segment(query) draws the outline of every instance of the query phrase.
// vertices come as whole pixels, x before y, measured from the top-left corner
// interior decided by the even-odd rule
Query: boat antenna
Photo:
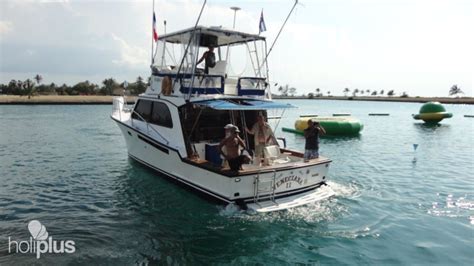
[[[242,9],[239,7],[234,6],[229,8],[234,11],[233,25],[233,29],[235,29],[236,17],[237,10],[238,11]],[[227,61],[229,61],[230,47],[230,45],[228,45],[227,48],[226,57],[225,57]]]
[[[174,86],[182,68],[183,64],[189,49],[191,43],[194,38],[198,24],[200,20],[202,13],[207,2],[207,0],[204,0],[203,4],[201,8],[200,12],[195,24],[194,28],[190,37],[187,45],[183,55],[184,55],[178,68],[176,76],[177,78],[173,81],[173,85],[172,88],[174,88]],[[188,94],[188,100],[190,97],[190,95],[192,91],[192,88],[194,80],[194,75],[192,76],[191,87]],[[193,63],[195,69],[195,62],[194,64]],[[193,71],[195,70],[194,68]]]
[[[237,11],[241,10],[241,8],[239,7],[234,6],[229,8],[234,11],[233,25],[233,29],[235,29],[236,15]]]
[[[260,66],[258,70],[260,71],[260,70],[266,62],[273,48],[281,33],[288,20],[292,13],[298,3],[298,0],[295,0],[295,2],[289,13],[286,18],[279,31],[268,52],[267,53],[264,60],[263,60],[261,65]]]

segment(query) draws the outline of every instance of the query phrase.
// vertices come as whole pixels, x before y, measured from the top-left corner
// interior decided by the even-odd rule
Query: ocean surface
[[[291,210],[264,214],[249,214],[231,206],[217,205],[171,182],[128,158],[125,143],[119,129],[109,117],[111,106],[97,105],[82,106],[66,105],[42,106],[0,106],[0,265],[36,264],[53,265],[62,264],[113,265],[146,264],[236,264],[255,263],[271,265],[289,263],[355,265],[474,265],[474,118],[465,118],[465,114],[474,114],[474,107],[466,105],[444,105],[454,116],[437,126],[426,126],[410,117],[422,106],[417,103],[404,103],[310,100],[288,100],[299,108],[286,111],[276,135],[286,137],[289,147],[302,150],[304,145],[303,137],[280,131],[282,126],[291,127],[300,114],[330,115],[334,113],[350,113],[360,119],[365,126],[359,137],[322,138],[320,152],[333,160],[330,169],[330,183],[337,195],[328,200]],[[38,260],[26,242],[20,245],[26,253],[17,253],[12,241],[27,241],[30,237],[28,222],[37,219],[56,242],[71,240],[75,243],[75,253],[43,254]],[[367,116],[374,112],[391,113],[388,117]]]

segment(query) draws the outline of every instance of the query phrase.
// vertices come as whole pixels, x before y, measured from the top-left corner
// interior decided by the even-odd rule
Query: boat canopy
[[[160,36],[158,40],[171,43],[188,43],[192,35],[194,30],[196,30],[196,33],[201,35],[199,46],[207,46],[211,45],[215,47],[248,42],[260,40],[265,40],[265,37],[253,34],[245,33],[233,30],[225,29],[221,27],[211,27],[197,26],[196,28],[192,27],[187,29],[164,35]]]
[[[204,107],[208,107],[217,110],[255,110],[278,109],[282,109],[295,108],[297,107],[288,103],[283,103],[270,101],[258,100],[243,100],[239,103],[233,101],[225,100],[220,100],[209,100],[194,102],[192,103]]]

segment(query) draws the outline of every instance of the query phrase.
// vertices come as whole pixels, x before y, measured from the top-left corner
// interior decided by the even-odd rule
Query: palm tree
[[[289,87],[287,83],[285,86],[280,86],[278,89],[279,93],[280,91],[281,96],[288,96]]]
[[[454,85],[450,88],[449,93],[450,96],[460,94],[464,94],[464,92],[456,85]]]
[[[329,91],[327,91],[328,97],[330,96],[331,92]]]
[[[395,95],[394,90],[391,90],[387,92],[387,95],[390,97]]]
[[[346,97],[347,95],[350,91],[350,89],[346,87],[343,91],[345,95]]]
[[[25,94],[28,95],[28,99],[29,99],[34,95],[35,91],[35,87],[33,81],[32,81],[29,79],[28,79],[23,82],[23,87],[25,91]]]
[[[296,88],[292,87],[290,88],[289,89],[289,93],[290,93],[293,98],[296,93]]]
[[[319,97],[320,95],[320,90],[318,87],[316,90],[316,97]]]
[[[384,90],[382,90],[384,89],[380,90],[380,95],[384,95]]]
[[[358,92],[359,94],[359,90],[356,88],[353,92],[353,96],[355,97]]]
[[[34,79],[37,83],[39,85],[42,80],[43,79],[41,75],[37,74],[34,78]]]

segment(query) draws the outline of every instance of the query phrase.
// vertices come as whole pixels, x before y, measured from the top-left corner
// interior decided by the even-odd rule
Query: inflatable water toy
[[[346,136],[357,135],[363,128],[363,124],[357,119],[353,117],[301,117],[295,121],[295,129],[287,128],[281,129],[284,131],[298,134],[303,135],[303,131],[307,128],[307,121],[310,119],[316,122],[320,122],[321,126],[326,130],[326,135],[337,136]]]
[[[438,102],[428,102],[423,105],[420,109],[419,114],[413,115],[413,118],[417,120],[422,120],[426,123],[437,123],[441,121],[446,118],[450,118],[452,117],[452,113],[448,113],[442,104]]]

